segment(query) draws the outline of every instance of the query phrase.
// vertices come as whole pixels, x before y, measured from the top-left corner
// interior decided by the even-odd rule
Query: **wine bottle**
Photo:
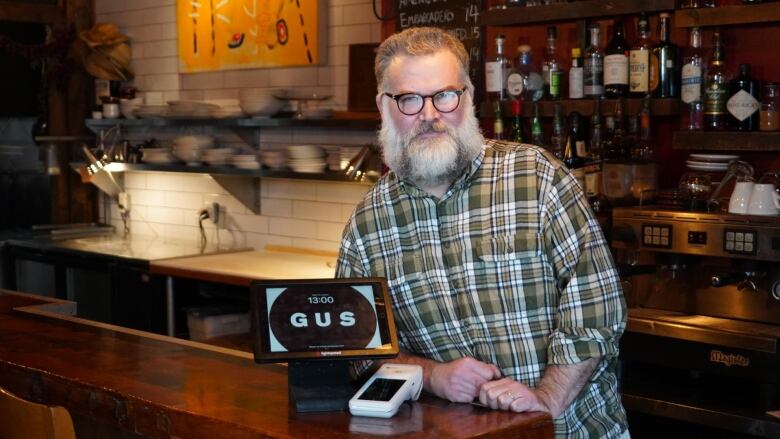
[[[629,81],[629,73],[628,46],[623,35],[623,21],[619,18],[615,20],[613,27],[613,35],[605,50],[604,63],[604,80],[605,96],[609,98],[623,97],[628,93]]]
[[[558,158],[562,158],[563,150],[566,139],[566,135],[563,117],[561,114],[561,105],[559,102],[555,102],[554,107],[554,112],[552,126],[552,134],[550,140],[549,150]]]
[[[637,29],[639,36],[629,52],[629,91],[632,96],[637,97],[643,97],[650,92],[650,55],[652,48],[652,43],[650,39],[650,30],[649,21],[646,13],[642,12],[639,17],[637,24]]]
[[[581,188],[585,188],[585,161],[586,151],[584,134],[581,129],[581,116],[579,112],[571,112],[568,118],[569,130],[566,141],[562,159],[565,165],[567,166],[571,173],[577,180]]]
[[[531,124],[531,140],[533,144],[542,147],[546,147],[546,143],[544,139],[543,128],[539,111],[539,106],[538,102],[534,102],[533,113]]]
[[[518,99],[514,99],[512,102],[512,121],[509,140],[519,143],[523,143],[524,139],[523,132],[523,121],[522,117],[523,109],[523,105],[522,101]]]
[[[760,104],[758,86],[757,82],[750,77],[750,64],[739,64],[739,75],[729,83],[729,97],[726,105],[729,116],[729,128],[733,130],[742,131],[753,131],[758,129]]]
[[[505,38],[503,34],[496,36],[496,56],[490,61],[485,62],[485,82],[488,101],[495,102],[503,102],[506,98],[506,84],[505,82],[509,66],[506,58],[504,55],[504,44]]]
[[[704,88],[704,126],[705,130],[727,130],[728,116],[726,105],[728,86],[731,76],[724,62],[724,50],[719,32],[715,32],[713,36],[713,55],[706,76],[706,80]]]
[[[503,118],[501,110],[501,105],[499,101],[494,101],[494,124],[493,128],[494,134],[493,138],[496,140],[504,140],[504,133]]]
[[[680,86],[679,82],[680,74],[678,55],[678,46],[670,41],[670,15],[667,13],[660,13],[660,36],[659,43],[653,47],[651,59],[650,82],[650,90],[655,98],[665,98],[678,97],[680,94]]]
[[[583,83],[584,95],[587,97],[601,97],[604,93],[603,73],[604,65],[604,56],[600,46],[600,29],[598,23],[592,23],[589,28],[590,39],[590,43],[585,51],[585,56],[583,64]]]

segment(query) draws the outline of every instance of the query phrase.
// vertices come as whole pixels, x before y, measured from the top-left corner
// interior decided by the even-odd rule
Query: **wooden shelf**
[[[118,125],[122,127],[137,128],[149,127],[154,128],[172,127],[197,125],[202,126],[213,126],[217,127],[255,129],[259,128],[292,127],[330,128],[364,130],[376,130],[379,125],[379,118],[378,113],[334,113],[334,117],[329,119],[261,118],[191,119],[154,118],[138,119],[87,119],[85,123],[89,129],[95,132]]]
[[[726,131],[714,132],[686,131],[678,131],[673,133],[672,147],[676,149],[693,150],[750,151],[780,151],[780,131],[774,132],[730,132]]]
[[[742,24],[780,21],[780,3],[764,3],[766,4],[746,5],[735,5],[710,8],[682,9],[675,11],[674,23],[675,27],[682,28]]]
[[[566,3],[529,7],[522,7],[484,11],[480,16],[480,24],[487,26],[503,26],[537,24],[558,21],[568,21],[587,18],[615,16],[638,13],[643,11],[648,12],[669,11],[674,10],[676,1],[672,0],[585,0],[572,3]]]
[[[106,169],[112,172],[141,171],[191,173],[209,174],[213,176],[250,177],[296,179],[344,182],[356,182],[347,178],[343,173],[331,171],[318,173],[300,173],[289,170],[274,170],[264,169],[253,170],[241,169],[230,166],[211,166],[207,165],[191,166],[179,163],[165,164],[154,164],[140,163],[136,164],[116,162],[107,165]],[[85,167],[84,163],[75,162],[70,165],[75,169]]]
[[[580,99],[578,100],[565,100],[555,101],[545,100],[539,101],[539,109],[541,117],[552,117],[554,113],[554,102],[560,102],[563,117],[575,110],[585,116],[590,116],[593,112],[595,102],[591,99]],[[679,99],[674,98],[666,99],[651,99],[651,116],[671,116],[679,114]],[[623,109],[625,115],[633,115],[639,113],[643,99],[639,98],[625,98]],[[609,115],[614,113],[617,99],[601,99],[600,104],[600,111],[602,115]],[[480,107],[480,118],[493,118],[494,110],[490,104],[482,103]],[[533,102],[523,102],[523,117],[531,117],[533,113]],[[511,117],[511,102],[504,102],[502,106],[502,116]]]

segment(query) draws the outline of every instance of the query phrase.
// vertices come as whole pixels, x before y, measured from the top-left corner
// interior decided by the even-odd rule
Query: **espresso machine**
[[[628,207],[613,210],[612,249],[621,277],[629,311],[626,331],[621,341],[621,394],[632,427],[632,417],[644,426],[631,429],[634,437],[655,437],[662,432],[687,431],[682,437],[757,437],[780,438],[780,216],[762,216],[707,213]]]

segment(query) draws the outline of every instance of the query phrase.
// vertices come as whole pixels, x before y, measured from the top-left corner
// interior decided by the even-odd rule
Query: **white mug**
[[[780,214],[780,196],[776,191],[774,184],[755,184],[751,195],[748,207],[748,213],[755,215],[776,215]]]
[[[748,213],[748,209],[752,192],[754,187],[754,183],[749,181],[745,182],[737,182],[729,200],[728,212],[738,214],[744,214]]]

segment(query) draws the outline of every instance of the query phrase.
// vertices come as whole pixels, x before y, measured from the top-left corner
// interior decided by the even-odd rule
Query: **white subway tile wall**
[[[210,176],[203,174],[156,173],[134,171],[125,173],[125,184],[131,198],[130,233],[191,241],[199,240],[198,218],[201,208],[215,201],[223,207],[219,229],[208,220],[203,223],[209,241],[259,248],[267,244],[274,244],[332,251],[337,251],[344,225],[356,204],[370,187],[364,184],[266,179],[261,180],[261,211],[258,216],[225,191]],[[108,205],[110,221],[117,229],[121,229],[121,220],[117,206],[113,202]]]

